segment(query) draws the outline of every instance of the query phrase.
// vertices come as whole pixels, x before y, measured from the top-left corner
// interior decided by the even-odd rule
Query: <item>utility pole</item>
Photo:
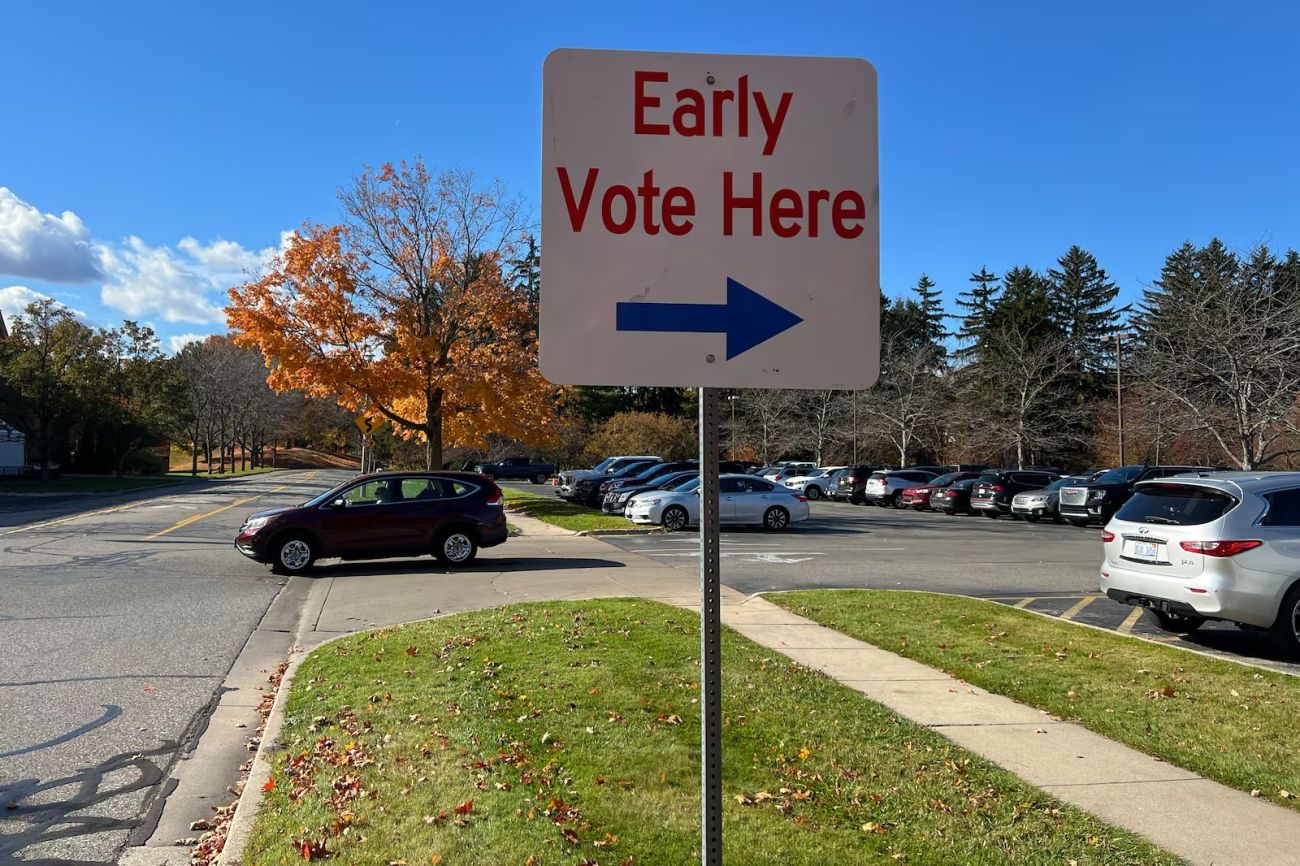
[[[1122,389],[1122,333],[1117,332],[1115,336],[1116,346],[1116,388],[1117,410],[1117,420],[1119,463],[1122,466],[1126,464],[1125,455],[1124,427]]]
[[[853,418],[852,425],[853,457],[853,462],[856,466],[858,462],[858,391],[854,389],[852,399],[852,414]]]

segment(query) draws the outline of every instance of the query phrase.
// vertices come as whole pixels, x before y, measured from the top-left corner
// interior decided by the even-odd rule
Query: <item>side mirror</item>
[[[339,509],[346,508],[347,504],[346,500],[342,498],[334,499],[331,504],[331,508],[337,508]]]

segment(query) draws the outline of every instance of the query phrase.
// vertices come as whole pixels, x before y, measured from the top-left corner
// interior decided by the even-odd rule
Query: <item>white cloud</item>
[[[280,248],[270,247],[255,252],[237,243],[220,239],[205,245],[192,237],[182,238],[174,249],[166,246],[152,247],[136,236],[115,247],[98,245],[99,262],[107,278],[101,290],[101,302],[132,316],[158,315],[168,322],[213,323],[224,321],[225,290],[262,273],[293,233],[282,233]]]
[[[60,216],[44,213],[20,199],[7,187],[0,187],[0,274],[25,277],[51,283],[81,283],[94,281],[100,276],[88,229],[74,212],[66,211]]]
[[[0,287],[0,314],[3,314],[6,323],[11,326],[14,319],[24,314],[27,306],[34,302],[50,298],[51,297],[22,285],[15,285],[6,287]],[[57,304],[68,309],[76,316],[82,319],[86,318],[85,313],[69,307],[56,299],[54,299]]]
[[[168,344],[171,350],[172,354],[177,354],[188,344],[206,340],[209,334],[186,333],[172,336],[168,340]]]

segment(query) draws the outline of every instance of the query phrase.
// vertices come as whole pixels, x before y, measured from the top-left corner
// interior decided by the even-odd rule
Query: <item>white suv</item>
[[[1187,634],[1212,618],[1267,631],[1281,650],[1300,656],[1300,472],[1218,472],[1169,477],[1137,483],[1133,494],[1103,530],[1105,560],[1100,569],[1100,589],[1116,601],[1146,607],[1161,629]]]

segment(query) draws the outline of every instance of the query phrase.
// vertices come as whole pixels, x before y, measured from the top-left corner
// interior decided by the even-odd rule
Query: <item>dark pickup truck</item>
[[[1060,488],[1058,509],[1061,516],[1073,525],[1082,527],[1094,522],[1105,526],[1113,515],[1133,494],[1135,484],[1140,481],[1189,473],[1218,471],[1212,467],[1129,465],[1109,470],[1087,483]]]
[[[555,467],[551,464],[535,463],[524,457],[512,457],[496,462],[479,464],[474,467],[475,471],[485,476],[490,480],[523,479],[530,480],[536,484],[545,484],[555,471]]]

